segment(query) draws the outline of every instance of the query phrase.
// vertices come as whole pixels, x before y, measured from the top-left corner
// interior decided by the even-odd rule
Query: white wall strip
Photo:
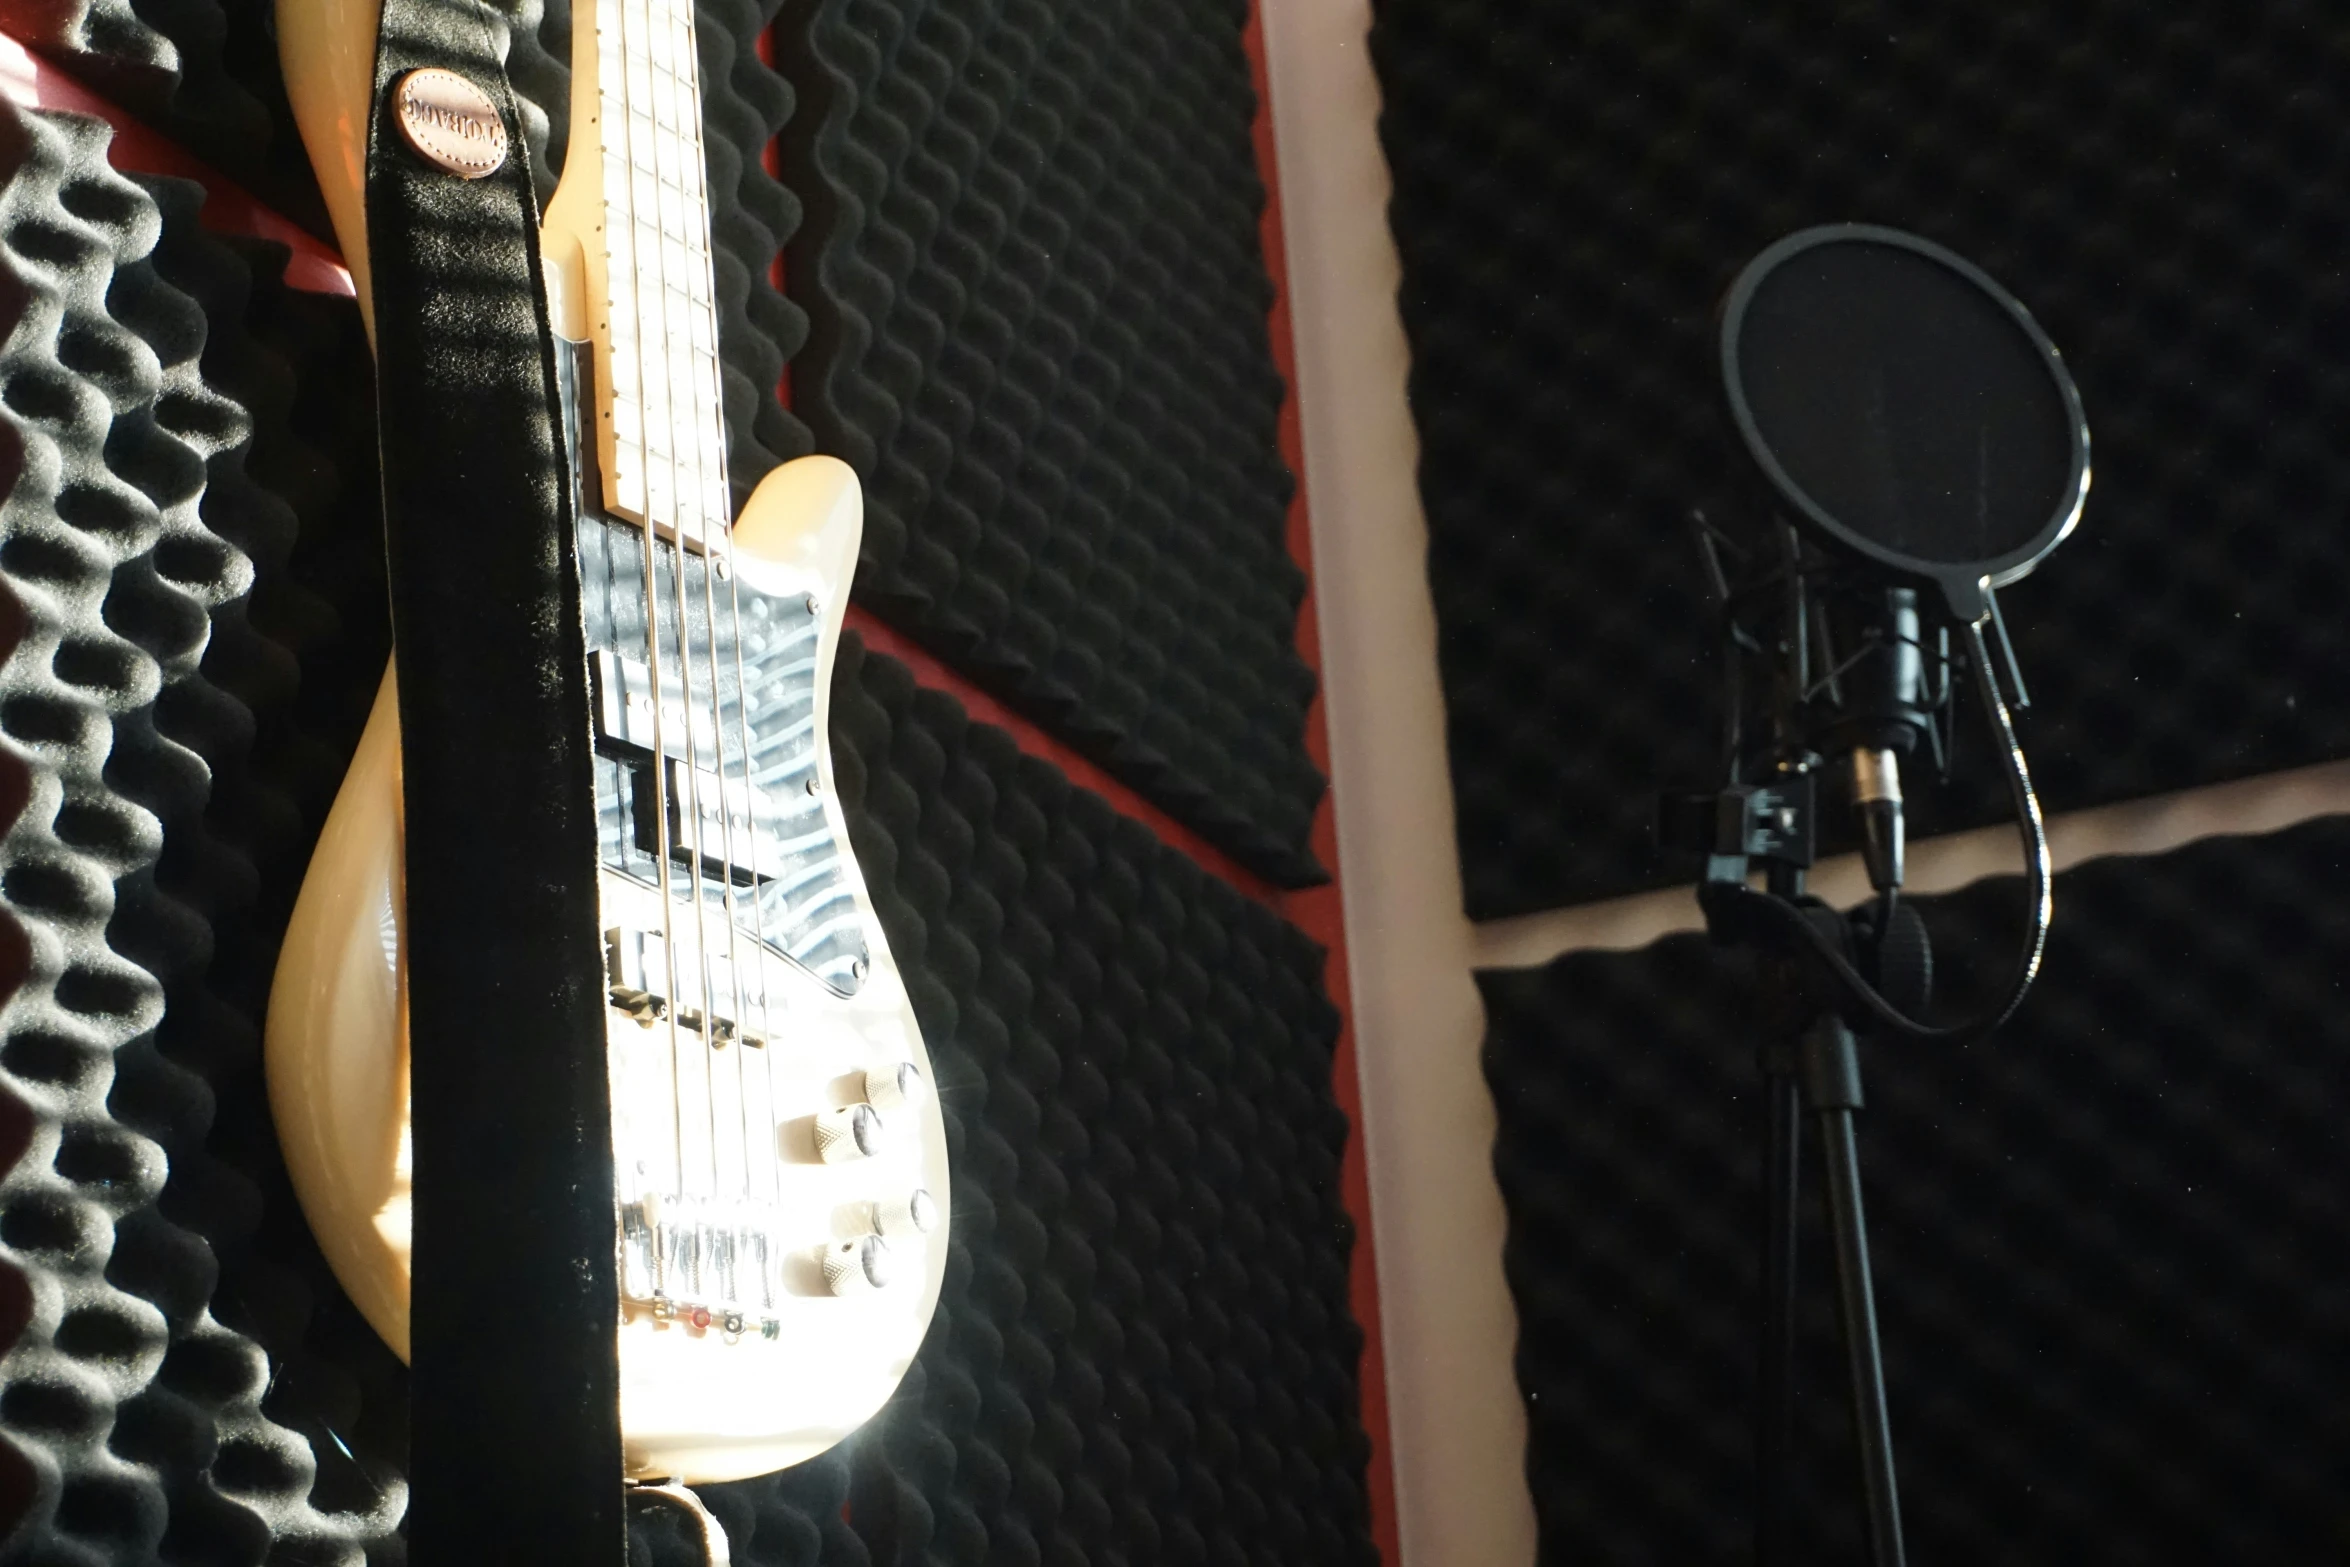
[[[1262,12],[1283,207],[1346,916],[1403,1560],[1421,1567],[1523,1567],[1534,1560],[1534,1520],[1523,1476],[1524,1426],[1511,1363],[1517,1323],[1500,1267],[1503,1215],[1490,1164],[1495,1119],[1479,1066],[1484,1021],[1471,977],[1475,934],[1463,915],[1416,476],[1417,444],[1405,400],[1406,347],[1395,307],[1399,265],[1385,222],[1390,183],[1375,131],[1380,98],[1367,54],[1365,0],[1268,0]]]

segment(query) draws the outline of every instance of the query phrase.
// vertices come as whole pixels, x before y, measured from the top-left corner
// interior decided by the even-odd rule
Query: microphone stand
[[[1849,749],[1853,727],[1838,680],[1873,656],[1908,657],[1917,670],[1915,619],[1836,666],[1824,618],[1812,602],[1801,542],[1784,529],[1785,566],[1761,588],[1778,588],[1781,614],[1768,775],[1764,783],[1742,783],[1740,650],[1764,651],[1736,619],[1734,596],[1700,518],[1700,538],[1728,613],[1729,681],[1725,742],[1733,782],[1713,795],[1667,797],[1663,824],[1667,838],[1705,854],[1699,897],[1716,944],[1748,947],[1760,956],[1765,1033],[1761,1041],[1764,1197],[1758,1354],[1756,1560],[1758,1567],[1792,1567],[1789,1516],[1802,1119],[1809,1111],[1821,1148],[1852,1411],[1873,1567],[1906,1567],[1855,1128],[1864,1100],[1854,1019],[1869,1018],[1854,975],[1861,970],[1902,1003],[1922,1009],[1930,985],[1931,955],[1923,923],[1891,893],[1850,915],[1840,914],[1805,889],[1817,842],[1817,740],[1833,729]],[[1790,911],[1846,956],[1841,974],[1788,934]],[[1946,673],[1929,707],[1914,682],[1901,709],[1926,724],[1949,703]],[[1884,888],[1900,883],[1898,825],[1887,865],[1873,857],[1872,876]],[[1816,645],[1828,669],[1815,685],[1811,660]],[[1937,731],[1932,748],[1938,760],[1949,754]],[[1759,868],[1766,886],[1758,896],[1749,878]],[[1757,905],[1778,904],[1767,919]]]
[[[1874,1567],[1903,1567],[1905,1557],[1853,1119],[1864,1103],[1857,1040],[1838,981],[1785,937],[1777,925],[1756,919],[1747,870],[1762,861],[1769,899],[1795,908],[1849,951],[1883,963],[1881,935],[1867,918],[1841,915],[1804,890],[1814,837],[1814,778],[1809,768],[1790,771],[1768,786],[1733,786],[1714,798],[1718,822],[1738,829],[1728,853],[1710,853],[1699,895],[1716,942],[1755,949],[1762,960],[1765,1030],[1761,1044],[1764,1202],[1758,1363],[1756,1560],[1759,1567],[1792,1567],[1789,1506],[1801,1122],[1807,1110],[1815,1124],[1822,1154],[1853,1415]],[[1926,962],[1922,928],[1910,914],[1900,940],[1906,967]]]
[[[2089,436],[2078,393],[2053,345],[2016,300],[1965,260],[1915,236],[1866,225],[1828,225],[1798,231],[1769,246],[1738,274],[1716,315],[1727,408],[1773,512],[1780,558],[1734,593],[1715,545],[1746,553],[1693,514],[1699,546],[1725,612],[1725,787],[1705,795],[1666,797],[1661,836],[1705,856],[1699,896],[1714,941],[1758,953],[1768,1020],[1761,1043],[1764,1215],[1758,1368],[1756,1558],[1761,1567],[1787,1567],[1801,1121],[1808,1110],[1819,1135],[1871,1558],[1876,1567],[1906,1567],[1854,1126],[1863,1102],[1856,1024],[1880,1036],[1940,1044],[1982,1036],[2014,1015],[2037,975],[2054,906],[2045,825],[2012,718],[2028,701],[1996,602],[1996,587],[2025,577],[2079,522],[2089,483]],[[1969,1019],[1925,1022],[1932,956],[1922,921],[1901,898],[1904,827],[1900,758],[1923,753],[1946,776],[1953,742],[1952,633],[1960,636],[2015,810],[2029,901],[2022,944],[2001,999]],[[1989,405],[2035,421],[2002,378],[1972,378],[1941,345],[1952,332],[1980,341],[1987,301],[2049,375],[2069,462],[2041,512],[2021,491],[1992,519]],[[1876,900],[1847,916],[1807,893],[1816,829],[1815,776],[1827,756],[1849,764],[1849,794]],[[1962,472],[1939,449],[1896,434],[1880,417],[1894,388],[1933,384],[1954,436],[1973,431],[1974,465]],[[1745,743],[1744,657],[1772,661],[1768,743]],[[1920,592],[1939,626],[1938,679],[1928,689]],[[1968,485],[1973,515],[1956,529],[1940,509]],[[1843,516],[1824,507],[1815,480],[1826,474],[1850,504]],[[1816,332],[1828,312],[1849,309],[1854,331]],[[1993,634],[2016,698],[2012,709],[1993,667]],[[1766,646],[1740,619],[1751,610],[1776,638]],[[1822,269],[1812,251],[1847,246],[1838,264]],[[1842,421],[1843,451],[1818,449]],[[1963,308],[1951,305],[1951,288],[1976,296]],[[1868,246],[1909,252],[1891,264]]]

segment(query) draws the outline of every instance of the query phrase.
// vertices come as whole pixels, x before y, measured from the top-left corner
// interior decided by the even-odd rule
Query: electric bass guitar
[[[827,746],[828,689],[863,517],[855,476],[836,460],[808,457],[774,470],[734,517],[727,478],[692,0],[584,0],[574,9],[570,145],[540,233],[570,463],[593,712],[601,926],[619,1242],[621,1431],[631,1477],[716,1481],[771,1471],[819,1454],[865,1421],[895,1389],[919,1345],[941,1289],[950,1206],[945,1134],[923,1041],[846,837]],[[394,1350],[407,1355],[411,1242],[400,737],[390,673],[311,861],[276,975],[265,1048],[272,1110],[306,1216],[346,1291]],[[379,0],[280,0],[277,21],[286,84],[373,333],[364,193]],[[507,155],[506,133],[488,96],[452,72],[424,70],[394,89],[405,150],[462,177]]]

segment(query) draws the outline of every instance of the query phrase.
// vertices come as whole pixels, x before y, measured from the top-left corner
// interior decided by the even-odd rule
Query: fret
[[[598,0],[599,96],[608,134],[604,171],[608,352],[603,368],[613,436],[606,499],[611,510],[694,546],[722,538],[731,516],[704,163],[690,0]]]

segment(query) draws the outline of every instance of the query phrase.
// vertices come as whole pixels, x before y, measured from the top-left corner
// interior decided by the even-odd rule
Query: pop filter
[[[1988,609],[1984,592],[2025,576],[2078,523],[2090,482],[2089,439],[2078,392],[2053,344],[2021,304],[1980,269],[1940,246],[1892,228],[1842,223],[1801,230],[1769,246],[1740,272],[1724,301],[1720,325],[1721,368],[1731,416],[1751,456],[1797,526],[1910,582],[1937,585],[1961,622],[1979,621]]]
[[[1667,800],[1666,833],[1706,857],[1698,898],[1716,942],[1753,947],[1765,964],[1765,1234],[1757,1409],[1757,1562],[1788,1561],[1799,1119],[1807,1106],[1820,1128],[1872,1567],[1901,1567],[1905,1559],[1853,1121],[1863,1102],[1855,1027],[1918,1040],[1969,1039],[2001,1025],[2024,999],[2038,968],[2053,910],[2045,826],[1987,640],[1999,628],[1994,590],[2027,575],[2080,521],[2090,480],[2088,433],[2078,393],[2055,348],[2019,302],[1973,265],[1935,244],[1886,227],[1835,225],[1805,229],[1773,243],[1739,273],[1720,308],[1720,362],[1730,415],[1771,496],[1776,550],[1748,548],[1692,515],[1723,612],[1725,788]],[[2015,804],[2030,909],[2014,969],[1997,1003],[1963,1022],[1923,1021],[1931,954],[1926,926],[1899,896],[1904,879],[1903,759],[1921,758],[1947,775],[1960,666],[1969,668]],[[1845,914],[1808,893],[1821,773],[1845,768],[1875,903]],[[2008,648],[2008,673],[2022,705],[2021,677]]]

